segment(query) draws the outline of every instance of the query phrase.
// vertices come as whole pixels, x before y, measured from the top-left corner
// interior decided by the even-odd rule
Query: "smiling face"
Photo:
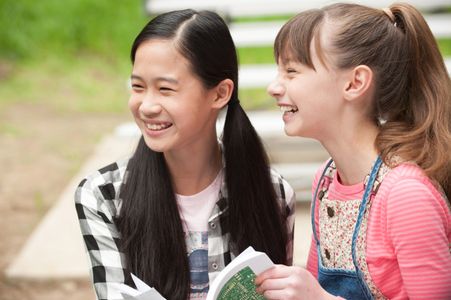
[[[345,85],[345,80],[344,73],[333,68],[331,64],[327,62],[327,56],[325,56],[325,61],[323,65],[315,48],[315,37],[310,43],[310,53],[314,69],[294,59],[292,54],[283,59],[279,58],[278,65],[278,74],[276,78],[268,87],[268,93],[277,100],[277,104],[283,112],[283,118],[285,125],[285,131],[288,136],[300,136],[314,138],[320,140],[328,134],[328,130],[334,127],[334,122],[343,102],[342,92]],[[322,32],[321,45],[326,44],[327,34],[325,30]]]
[[[215,96],[213,90],[207,90],[192,72],[188,61],[177,51],[172,40],[164,40],[156,39],[143,42],[137,49],[134,62],[131,78],[132,89],[129,101],[129,107],[148,147],[157,152],[165,152],[180,149],[185,149],[197,143],[201,143],[208,137],[215,139],[215,124],[217,113],[209,104]]]

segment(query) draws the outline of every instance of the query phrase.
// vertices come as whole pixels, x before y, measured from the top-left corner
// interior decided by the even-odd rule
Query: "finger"
[[[289,290],[283,289],[285,290],[269,290],[264,292],[263,295],[267,300],[291,300],[296,299],[297,296],[295,292],[291,290]]]
[[[297,268],[295,267],[291,267],[283,265],[275,265],[275,266],[262,273],[258,276],[256,277],[255,282],[256,285],[260,285],[264,280],[269,279],[284,278],[289,276],[294,272],[294,268]]]
[[[300,282],[298,285],[294,283],[292,278],[288,277],[284,277],[284,278],[271,279],[267,279],[260,284],[258,288],[262,293],[263,293],[268,290],[279,290],[284,289],[290,287],[300,286]]]

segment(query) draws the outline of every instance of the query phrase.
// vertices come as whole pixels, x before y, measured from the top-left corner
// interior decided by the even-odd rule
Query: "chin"
[[[157,142],[149,140],[148,138],[144,137],[145,142],[148,148],[155,152],[164,152],[168,150],[168,148],[167,146]]]
[[[285,127],[284,130],[285,134],[288,136],[292,137],[299,136],[299,133],[292,129]]]

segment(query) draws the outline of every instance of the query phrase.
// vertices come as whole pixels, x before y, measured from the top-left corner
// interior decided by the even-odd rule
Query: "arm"
[[[75,204],[82,234],[85,244],[91,268],[91,273],[95,291],[98,299],[105,300],[122,299],[122,297],[111,284],[114,283],[124,283],[126,273],[123,265],[122,254],[118,249],[118,243],[120,235],[114,223],[112,214],[106,203],[108,200],[112,206],[114,201],[103,199],[102,195],[96,186],[90,184],[90,181],[84,180],[77,189],[75,195]]]
[[[311,241],[308,258],[307,263],[307,269],[316,279],[318,276],[318,258],[317,254],[316,243],[314,238],[312,235]]]
[[[315,239],[313,233],[313,227],[312,232],[309,253],[307,261],[307,269],[316,279],[318,276],[318,253]],[[312,199],[315,192],[317,185],[322,173],[324,166],[323,166],[317,170],[312,186]],[[315,225],[317,230],[317,235],[319,239],[319,215],[318,211],[319,204],[317,200],[315,199],[317,202],[315,207],[314,218]],[[313,202],[311,202],[311,211],[313,208]]]
[[[400,270],[404,289],[410,299],[424,298],[433,299],[451,299],[451,275],[450,234],[451,219],[450,212],[443,198],[426,178],[421,179],[415,178],[413,179],[404,179],[393,186],[389,193],[386,206],[387,224],[387,234],[391,242]]]

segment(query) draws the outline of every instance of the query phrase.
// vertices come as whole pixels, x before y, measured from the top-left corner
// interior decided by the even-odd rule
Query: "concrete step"
[[[75,209],[74,198],[75,189],[83,178],[94,171],[131,152],[135,144],[135,139],[127,137],[119,137],[115,135],[108,135],[100,142],[92,155],[68,184],[53,207],[49,211],[27,241],[15,259],[8,267],[4,273],[10,279],[56,280],[88,278],[89,274],[87,259]]]
[[[237,47],[272,46],[278,32],[285,22],[278,22],[273,21],[269,22],[238,23],[229,24],[232,37]],[[432,32],[436,38],[451,38],[451,14],[434,14],[432,15],[425,15],[426,20],[431,29]]]

